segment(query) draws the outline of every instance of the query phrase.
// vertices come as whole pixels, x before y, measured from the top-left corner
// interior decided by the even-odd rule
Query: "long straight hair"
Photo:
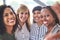
[[[26,25],[28,30],[30,31],[30,13],[28,8],[26,7],[28,6],[26,6],[22,4],[21,4],[17,11],[17,14],[18,22],[21,22],[19,20],[19,12],[23,12],[27,10],[28,10],[28,19],[26,21]],[[19,23],[17,24],[21,25]],[[21,28],[22,28],[22,27],[21,26]]]
[[[5,8],[10,8],[13,12],[15,15],[16,16],[15,12],[14,11],[11,6],[3,5],[1,5],[0,8],[0,34],[4,34],[6,31],[6,30],[3,20],[3,16]],[[12,33],[15,32],[15,31],[17,27],[17,16],[16,18],[16,24],[13,26]]]

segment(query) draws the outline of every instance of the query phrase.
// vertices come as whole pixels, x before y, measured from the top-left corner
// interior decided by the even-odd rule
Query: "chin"
[[[48,26],[48,24],[43,24],[46,26]]]
[[[8,24],[11,25],[15,25],[15,23],[10,23],[12,24]]]
[[[8,25],[13,27],[15,25],[10,25],[12,24]]]
[[[23,23],[25,23],[25,21],[20,21]]]

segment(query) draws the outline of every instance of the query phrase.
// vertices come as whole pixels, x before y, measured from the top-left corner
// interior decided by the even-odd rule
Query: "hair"
[[[39,11],[41,11],[42,7],[41,6],[37,6],[35,7],[34,7],[32,11],[33,13],[38,10]],[[37,23],[34,21],[33,19],[33,23]]]
[[[51,13],[51,14],[53,17],[55,21],[55,25],[56,24],[58,23],[59,25],[59,20],[56,13],[51,9],[51,6],[45,6],[47,7],[43,7],[43,10],[45,8],[49,10]]]
[[[3,5],[1,5],[0,8],[0,34],[2,34],[6,32],[6,30],[3,19],[3,16],[5,8],[10,8],[13,12],[15,15],[16,16],[15,12],[14,11],[11,6]],[[17,20],[17,16],[16,18],[16,23],[13,28],[12,31],[12,33],[15,32],[15,31],[17,27],[17,22],[18,24]]]
[[[23,4],[21,4],[17,11],[17,17],[19,22],[19,18],[18,19],[19,15],[19,12],[23,12],[27,10],[28,10],[28,19],[26,21],[26,25],[28,30],[30,31],[30,13],[28,8],[26,8],[28,7]],[[17,24],[21,25],[19,23]]]

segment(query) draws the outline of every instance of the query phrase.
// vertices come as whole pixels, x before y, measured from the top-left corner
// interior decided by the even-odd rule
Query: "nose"
[[[14,16],[10,14],[9,13],[9,17],[10,19],[14,18]]]
[[[34,14],[35,17],[39,16],[37,15],[39,14]]]
[[[43,15],[42,20],[46,20],[46,17],[44,16]]]
[[[25,13],[24,15],[23,13],[23,17],[26,17]]]

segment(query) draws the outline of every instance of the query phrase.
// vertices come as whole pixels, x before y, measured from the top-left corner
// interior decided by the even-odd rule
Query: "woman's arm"
[[[55,40],[56,38],[60,38],[60,32],[59,32],[55,34],[48,33],[50,34],[46,34],[48,35],[43,39],[46,40]]]
[[[54,38],[60,38],[60,32],[56,33],[53,37]]]

